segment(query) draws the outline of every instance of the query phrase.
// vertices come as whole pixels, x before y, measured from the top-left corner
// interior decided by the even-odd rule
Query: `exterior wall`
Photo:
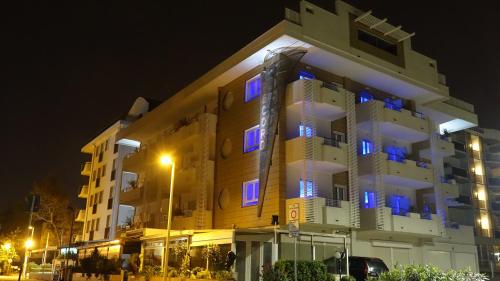
[[[243,143],[244,139],[244,131],[259,124],[260,106],[260,97],[245,103],[245,82],[260,73],[260,67],[246,73],[220,89],[219,100],[219,111],[217,133],[215,191],[214,228],[231,228],[235,227],[242,228],[270,226],[272,215],[277,215],[284,217],[285,182],[284,163],[284,123],[280,122],[273,153],[265,200],[261,217],[257,217],[257,206],[242,207],[242,188],[243,182],[258,179],[258,150],[244,153]],[[227,157],[222,156],[224,144],[230,142],[231,149]],[[224,106],[224,101],[228,95],[233,95],[233,101],[230,107]],[[285,117],[281,113],[280,121]]]
[[[124,159],[122,181],[120,188],[121,203],[121,209],[130,214],[121,228],[125,229],[149,227],[154,228],[166,228],[167,222],[170,176],[170,168],[159,165],[159,159],[161,155],[167,153],[171,155],[176,163],[173,206],[172,229],[202,229],[211,228],[212,222],[213,188],[215,131],[217,122],[213,107],[206,106],[205,112],[201,111],[192,116],[187,116],[164,126],[163,132],[156,135],[147,142],[141,144],[141,148],[136,152],[130,154]],[[135,175],[135,179],[131,180],[127,177],[127,173]]]
[[[89,192],[86,202],[85,219],[82,238],[85,241],[114,239],[114,229],[116,225],[116,220],[113,215],[113,208],[116,208],[117,200],[113,200],[116,196],[116,171],[114,180],[112,177],[113,170],[117,169],[112,164],[119,162],[119,159],[123,157],[124,153],[123,149],[119,149],[118,151],[114,151],[115,136],[122,125],[118,122],[102,134],[91,144],[92,150],[92,155],[91,164],[92,170],[89,179]],[[109,225],[106,224],[109,215]],[[92,212],[95,207],[96,212]]]

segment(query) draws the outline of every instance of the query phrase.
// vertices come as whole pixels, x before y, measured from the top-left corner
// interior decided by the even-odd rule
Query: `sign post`
[[[293,237],[294,239],[294,280],[297,281],[297,241],[300,234],[299,229],[300,211],[300,207],[299,203],[288,204],[288,221],[289,237]]]

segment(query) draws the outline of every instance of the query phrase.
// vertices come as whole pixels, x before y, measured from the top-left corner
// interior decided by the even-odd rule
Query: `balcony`
[[[88,185],[83,185],[80,189],[80,191],[78,195],[79,198],[87,198],[89,193],[89,190]]]
[[[87,162],[83,164],[82,163],[81,171],[81,175],[86,176],[90,176],[91,174],[91,162]]]
[[[142,199],[142,195],[143,189],[142,187],[130,187],[128,188],[122,189],[120,192],[120,204],[130,205],[134,205],[140,203]]]
[[[431,219],[425,219],[419,214],[410,212],[406,216],[394,215],[393,216],[391,208],[387,207],[383,207],[383,223],[384,221],[383,231],[399,233],[404,236],[432,237],[441,236],[442,228],[442,224],[440,219],[436,214],[431,214]],[[377,208],[371,208],[369,209],[361,209],[360,212],[362,229],[369,230],[376,230],[376,216]]]
[[[299,223],[304,224],[311,224],[326,225],[329,227],[350,227],[350,201],[345,201],[335,200],[318,197],[313,197],[309,198],[295,198],[286,200],[287,212],[288,214],[288,206],[295,204],[299,204]]]
[[[122,170],[128,172],[133,172],[137,173],[141,171],[146,163],[147,159],[147,154],[148,150],[147,149],[143,149],[136,152],[127,154],[124,158],[122,163],[123,167]]]
[[[303,168],[304,162],[310,163],[314,162],[315,168],[319,171],[334,173],[342,172],[347,170],[347,144],[343,143],[335,143],[328,139],[315,136],[311,137],[298,137],[286,141],[286,163],[290,165],[295,166],[298,168]]]
[[[290,83],[287,87],[287,95],[286,99],[287,109],[300,113],[304,104],[309,105],[314,105],[314,115],[317,117],[329,120],[334,120],[345,115],[346,113],[346,101],[345,90],[332,84],[328,84],[318,80],[311,80],[301,79]]]
[[[382,172],[384,175],[384,183],[386,184],[410,188],[415,190],[424,188],[433,187],[433,170],[432,165],[414,161],[409,159],[405,159],[400,162],[398,161],[389,160],[386,153],[381,152],[377,154],[370,154],[359,158],[358,162],[359,164],[359,173],[361,177],[370,180],[375,172],[373,165],[373,161],[380,163]],[[374,157],[378,157],[378,159],[373,159]]]
[[[77,215],[75,219],[75,222],[84,222],[85,220],[85,210],[79,210]]]
[[[454,199],[459,197],[459,189],[457,185],[456,184],[444,183],[439,183],[438,188],[439,192],[440,191],[442,198],[447,199]]]
[[[378,107],[376,110],[379,114],[377,118],[380,122],[380,132],[383,136],[411,143],[420,142],[429,139],[430,132],[428,120],[419,113],[410,111],[406,109],[402,108],[387,107],[385,103],[377,100],[372,101],[359,104],[356,105],[357,118],[358,122],[358,128],[368,130],[373,117],[370,114],[372,105]]]
[[[446,138],[436,134],[432,135],[432,141],[427,141],[422,144],[422,147],[419,152],[420,157],[427,159],[431,159],[431,146],[433,143],[434,147],[433,153],[440,157],[446,157],[451,156],[455,154],[455,149],[454,144]]]
[[[173,219],[173,226],[172,228],[176,230],[183,230],[198,229],[196,221],[197,220],[199,211],[195,210],[188,212],[183,216],[174,216]],[[212,224],[212,211],[209,211],[205,210],[203,216],[204,214],[204,220],[205,228],[210,228]],[[166,220],[165,223],[166,225]]]

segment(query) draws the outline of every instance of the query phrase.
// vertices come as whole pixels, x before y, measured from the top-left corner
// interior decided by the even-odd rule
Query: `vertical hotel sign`
[[[260,135],[259,146],[260,150],[259,159],[259,199],[258,203],[257,216],[261,216],[264,202],[275,139],[278,125],[280,108],[285,94],[287,78],[295,65],[302,57],[306,52],[301,49],[291,49],[287,48],[272,51],[267,55],[264,61],[264,68],[261,73],[262,92],[260,102]]]

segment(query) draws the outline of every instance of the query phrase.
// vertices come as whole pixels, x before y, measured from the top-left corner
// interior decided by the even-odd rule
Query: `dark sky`
[[[101,130],[125,112],[138,95],[164,100],[255,38],[282,19],[284,4],[293,5],[293,0],[271,1],[218,1],[172,1],[9,1],[16,3],[0,9],[0,29],[2,80],[0,84],[0,103],[3,119],[0,142],[3,152],[0,168],[0,209],[8,208],[9,204],[24,197],[34,181],[48,175],[58,176],[76,198],[77,187],[84,181],[79,175],[80,165],[86,157],[80,153],[80,148]],[[440,72],[445,73],[453,95],[475,104],[482,126],[500,128],[497,111],[500,103],[500,41],[498,19],[500,12],[494,1],[482,1],[475,5],[466,5],[452,0],[428,1],[408,1],[386,0],[382,1],[352,0],[348,2],[366,10],[371,8],[377,17],[389,17],[389,22],[395,25],[402,24],[405,31],[417,33],[413,41],[414,49],[437,59]]]

